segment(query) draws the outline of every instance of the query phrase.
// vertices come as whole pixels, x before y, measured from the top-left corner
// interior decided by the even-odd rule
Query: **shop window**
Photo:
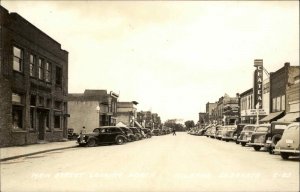
[[[17,106],[13,106],[12,109],[12,119],[13,129],[23,129],[23,107]]]
[[[62,69],[60,67],[56,66],[55,80],[57,81],[55,81],[56,85],[62,85]]]
[[[45,81],[47,82],[51,82],[51,63],[47,62],[45,64]]]
[[[39,97],[39,106],[44,106],[44,97],[40,96]]]
[[[30,131],[34,131],[35,129],[35,125],[34,112],[34,108],[31,107],[30,110]]]
[[[276,111],[280,111],[281,106],[281,102],[280,99],[282,98],[278,97],[276,99]]]
[[[35,70],[36,60],[36,56],[35,56],[31,54],[30,55],[30,75],[31,77],[35,77]]]
[[[50,132],[51,131],[50,126],[49,113],[47,113],[46,118],[46,128],[45,126],[46,131]]]
[[[285,95],[282,95],[281,98],[281,110],[285,110]]]
[[[36,106],[36,96],[35,95],[31,95],[30,100],[30,105],[32,106]]]
[[[51,108],[52,103],[50,98],[46,100],[48,101],[46,102],[47,104],[47,108]]]
[[[272,112],[276,112],[276,98],[273,98],[272,101]]]
[[[61,128],[61,120],[60,116],[56,115],[54,115],[54,128]]]
[[[12,102],[15,103],[21,104],[22,102],[22,96],[21,95],[16,93],[12,93]]]
[[[21,72],[23,71],[23,50],[19,49],[21,48],[13,47],[13,70]]]
[[[62,106],[62,102],[60,101],[55,101],[55,109],[57,109],[61,110]]]

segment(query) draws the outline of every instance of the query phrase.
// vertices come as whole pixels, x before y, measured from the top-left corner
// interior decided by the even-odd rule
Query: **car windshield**
[[[287,128],[287,125],[279,124],[275,125],[274,124],[274,129],[279,129],[277,130],[282,129],[283,130]]]
[[[255,130],[258,132],[267,132],[268,131],[268,127],[262,126],[264,127],[259,127]]]
[[[101,131],[98,129],[94,129],[93,132],[95,133],[99,133]]]
[[[243,130],[244,131],[254,131],[255,127],[253,126],[245,126]]]

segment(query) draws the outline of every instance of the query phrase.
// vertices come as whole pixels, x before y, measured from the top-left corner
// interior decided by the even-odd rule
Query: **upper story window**
[[[30,75],[31,77],[35,77],[35,72],[36,60],[36,56],[31,54],[30,55]]]
[[[40,58],[39,57],[38,64],[38,78],[42,80],[44,79],[44,60]]]
[[[56,66],[56,70],[55,81],[56,85],[62,85],[62,69],[60,67]]]
[[[51,82],[51,63],[49,63],[48,60],[45,64],[45,81],[47,82]]]
[[[23,72],[23,50],[19,49],[21,48],[13,47],[13,56],[14,54],[13,61],[13,70],[21,72]]]

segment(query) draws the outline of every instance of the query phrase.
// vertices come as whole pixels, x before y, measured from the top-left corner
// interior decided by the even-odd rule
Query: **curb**
[[[24,157],[30,156],[43,153],[54,151],[59,150],[67,149],[71,148],[75,148],[79,146],[75,145],[73,146],[58,148],[51,149],[40,151],[30,153],[14,156],[5,158],[1,158],[0,161],[1,162],[7,161],[10,160],[19,158]]]

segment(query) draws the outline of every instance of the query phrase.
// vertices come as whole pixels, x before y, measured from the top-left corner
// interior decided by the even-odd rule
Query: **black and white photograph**
[[[299,1],[156,1],[140,0],[134,1],[68,0],[0,0],[0,192],[7,192],[276,192],[300,192],[299,174],[300,150],[300,77],[299,54]]]

